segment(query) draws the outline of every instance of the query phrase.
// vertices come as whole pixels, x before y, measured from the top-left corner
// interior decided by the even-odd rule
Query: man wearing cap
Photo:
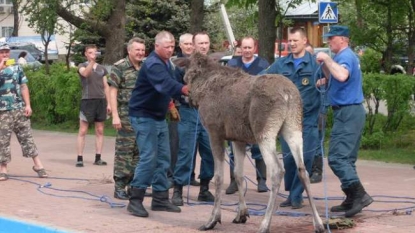
[[[0,141],[0,181],[4,181],[8,179],[7,169],[7,165],[11,160],[11,154],[10,143],[12,131],[14,132],[21,146],[24,157],[31,158],[33,159],[34,165],[32,168],[40,178],[46,178],[48,175],[45,170],[38,155],[38,151],[33,139],[31,128],[30,117],[32,113],[29,91],[27,84],[28,80],[25,75],[21,67],[10,58],[10,48],[7,43],[0,43],[0,130],[1,134]]]
[[[345,26],[336,25],[331,27],[329,32],[323,36],[328,37],[328,41],[331,51],[336,54],[333,59],[324,52],[319,52],[316,56],[317,61],[323,64],[323,69],[325,77],[329,77],[331,84],[328,93],[328,100],[333,110],[333,126],[330,139],[328,162],[330,167],[335,174],[341,181],[341,187],[347,198],[340,205],[331,207],[331,212],[345,212],[345,217],[351,217],[358,213],[365,207],[371,204],[373,200],[366,192],[358,176],[356,168],[356,162],[362,133],[365,123],[365,110],[362,104],[363,100],[362,76],[359,59],[349,47],[349,29]],[[317,81],[317,86],[325,84],[328,80],[324,78]]]

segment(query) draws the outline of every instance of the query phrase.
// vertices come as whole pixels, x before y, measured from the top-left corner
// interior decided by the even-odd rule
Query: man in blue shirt
[[[246,37],[241,40],[241,44],[242,56],[239,56],[232,59],[227,63],[228,66],[240,68],[247,73],[252,75],[256,75],[260,72],[267,68],[269,65],[268,61],[263,58],[259,57],[254,54],[256,47],[254,38],[250,37]],[[261,154],[258,144],[252,144],[251,147],[251,155],[253,160],[254,158],[257,172],[257,179],[258,183],[257,190],[259,192],[267,192],[268,190],[266,183],[266,166]],[[231,145],[231,153],[229,154],[230,160],[230,168],[231,182],[225,193],[228,194],[232,194],[238,191],[237,185],[235,180],[233,171],[234,167],[234,160],[233,151]]]
[[[319,93],[316,89],[313,82],[313,76],[318,67],[317,63],[311,54],[305,50],[307,42],[306,32],[301,28],[294,28],[289,31],[288,40],[291,48],[291,52],[288,56],[280,58],[275,62],[266,70],[261,73],[275,74],[279,74],[283,75],[292,81],[296,85],[300,92],[303,104],[303,150],[304,162],[308,173],[310,173],[318,141],[318,117],[320,106],[320,98]],[[281,144],[284,155],[284,165],[286,173],[284,177],[285,189],[289,194],[288,199],[280,204],[281,208],[290,206],[294,209],[298,209],[303,207],[302,203],[303,199],[302,195],[304,188],[297,174],[297,167],[294,159],[286,142],[281,138]]]
[[[359,59],[349,47],[349,31],[348,27],[336,25],[331,27],[329,33],[325,34],[328,39],[331,51],[336,54],[333,59],[325,53],[319,52],[316,56],[317,61],[323,63],[323,69],[325,77],[329,77],[331,83],[328,92],[328,96],[329,102],[333,110],[333,126],[330,138],[329,154],[328,159],[329,166],[341,182],[341,187],[347,198],[338,206],[331,207],[331,212],[345,212],[345,217],[351,217],[358,213],[365,207],[371,204],[373,200],[366,192],[359,179],[356,168],[356,162],[362,133],[365,123],[365,110],[362,104],[363,100],[362,76]],[[327,79],[320,79],[316,85],[322,85],[326,83]]]
[[[173,65],[170,60],[174,50],[175,42],[173,35],[169,32],[165,31],[160,31],[155,38],[155,50],[147,58],[141,68],[134,88],[132,92],[129,104],[129,114],[131,123],[136,135],[136,140],[140,155],[140,159],[135,170],[133,181],[131,183],[131,194],[127,210],[136,216],[143,217],[148,217],[148,213],[142,205],[146,188],[151,185],[153,188],[151,208],[154,211],[182,212],[180,208],[170,203],[168,194],[169,184],[167,177],[167,172],[170,166],[170,158],[169,135],[167,123],[165,119],[168,108],[174,107],[171,97],[179,98],[182,94],[188,95],[188,87],[175,80]]]

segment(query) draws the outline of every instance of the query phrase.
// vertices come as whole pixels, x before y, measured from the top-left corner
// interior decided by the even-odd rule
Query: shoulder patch
[[[125,58],[124,58],[120,60],[113,64],[115,65],[119,65],[125,61]]]

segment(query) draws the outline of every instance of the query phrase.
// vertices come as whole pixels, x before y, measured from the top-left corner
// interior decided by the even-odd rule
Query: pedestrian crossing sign
[[[331,2],[319,2],[319,22],[322,23],[338,23],[338,10],[337,3]]]

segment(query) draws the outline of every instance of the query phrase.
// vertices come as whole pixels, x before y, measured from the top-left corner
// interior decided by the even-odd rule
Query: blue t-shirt
[[[336,54],[333,60],[341,66],[345,68],[349,71],[349,77],[345,82],[341,82],[337,80],[331,76],[331,85],[329,89],[328,94],[330,105],[335,106],[343,105],[358,104],[362,103],[364,99],[363,95],[362,80],[362,74],[360,68],[360,63],[358,58],[352,50],[348,47]]]

